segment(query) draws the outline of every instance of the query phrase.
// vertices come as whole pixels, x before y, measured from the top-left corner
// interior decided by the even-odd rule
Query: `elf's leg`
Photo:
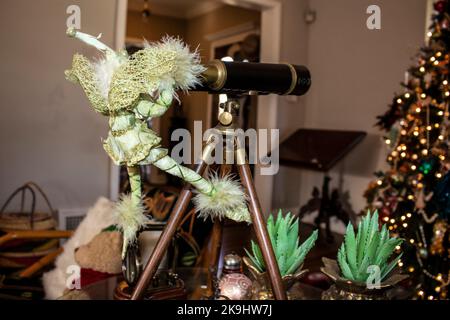
[[[124,258],[126,252],[127,246],[135,242],[138,231],[148,222],[148,219],[144,213],[144,207],[142,203],[141,184],[141,179],[139,166],[128,166],[127,169],[129,178],[131,193],[130,195],[123,195],[117,204],[114,211],[116,215],[118,228],[119,228],[123,235],[123,239],[122,258]]]
[[[198,193],[193,200],[195,205],[201,216],[207,217],[209,216],[213,218],[218,217],[220,218],[224,216],[239,222],[242,221],[251,222],[246,203],[246,198],[245,193],[239,183],[228,176],[223,178],[212,176],[210,180],[205,179],[194,171],[177,163],[176,161],[167,155],[167,150],[159,147],[151,150],[147,160],[154,165],[165,172],[178,177],[191,184],[197,189]]]

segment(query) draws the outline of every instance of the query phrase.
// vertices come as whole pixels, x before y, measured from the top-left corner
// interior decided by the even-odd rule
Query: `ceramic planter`
[[[267,272],[259,272],[253,265],[248,257],[243,257],[244,264],[246,265],[250,272],[253,278],[253,299],[260,300],[272,300],[274,299],[270,281],[269,277]],[[283,276],[282,280],[284,287],[288,294],[288,299],[295,299],[295,297],[289,294],[289,290],[303,275],[309,271],[307,269],[303,270],[301,265],[295,273]]]

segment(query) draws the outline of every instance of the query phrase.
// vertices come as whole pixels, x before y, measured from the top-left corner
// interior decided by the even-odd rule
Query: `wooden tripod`
[[[286,300],[287,298],[276,259],[267,230],[253,181],[250,168],[246,158],[245,143],[235,135],[236,129],[233,119],[240,106],[238,102],[234,100],[228,100],[225,104],[221,104],[219,112],[219,124],[215,127],[227,141],[232,141],[231,148],[228,142],[225,147],[225,155],[228,160],[231,152],[237,163],[234,164],[237,168],[242,185],[246,191],[249,201],[249,210],[253,224],[258,243],[261,250],[272,287],[274,295],[277,300]],[[141,299],[152,278],[153,278],[162,259],[187,209],[192,196],[191,186],[186,184],[180,194],[165,228],[160,237],[144,269],[142,274],[133,290],[131,298],[133,300]],[[217,142],[210,138],[205,146],[202,157],[195,170],[198,174],[203,175],[209,163],[211,163],[211,154]]]

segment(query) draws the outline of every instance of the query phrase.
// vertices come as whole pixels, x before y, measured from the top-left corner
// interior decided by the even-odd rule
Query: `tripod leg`
[[[134,289],[130,300],[137,300],[142,298],[145,291],[156,272],[161,260],[169,245],[177,229],[188,206],[192,196],[191,186],[186,183],[180,194],[168,221],[166,226],[159,239],[145,267],[143,272]],[[207,164],[203,159],[198,165],[195,171],[200,175],[204,174]]]
[[[251,172],[248,164],[247,162],[237,165],[241,181],[250,199],[250,213],[259,245],[260,246],[275,297],[278,300],[286,300],[287,298],[283,285],[279,269],[267,230],[265,222],[262,214],[260,205],[252,179]]]

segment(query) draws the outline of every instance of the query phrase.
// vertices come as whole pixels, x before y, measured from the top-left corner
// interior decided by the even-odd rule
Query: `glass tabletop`
[[[197,300],[210,299],[212,290],[210,289],[211,273],[207,269],[195,268],[179,268],[175,271],[179,278],[183,280],[188,300]],[[123,280],[122,275],[118,276],[115,276],[96,282],[85,287],[80,290],[75,290],[69,291],[59,298],[61,300],[113,300],[115,291],[118,286]],[[322,291],[323,290],[300,282],[296,282],[289,291],[289,295],[291,299],[300,300],[320,300]]]

